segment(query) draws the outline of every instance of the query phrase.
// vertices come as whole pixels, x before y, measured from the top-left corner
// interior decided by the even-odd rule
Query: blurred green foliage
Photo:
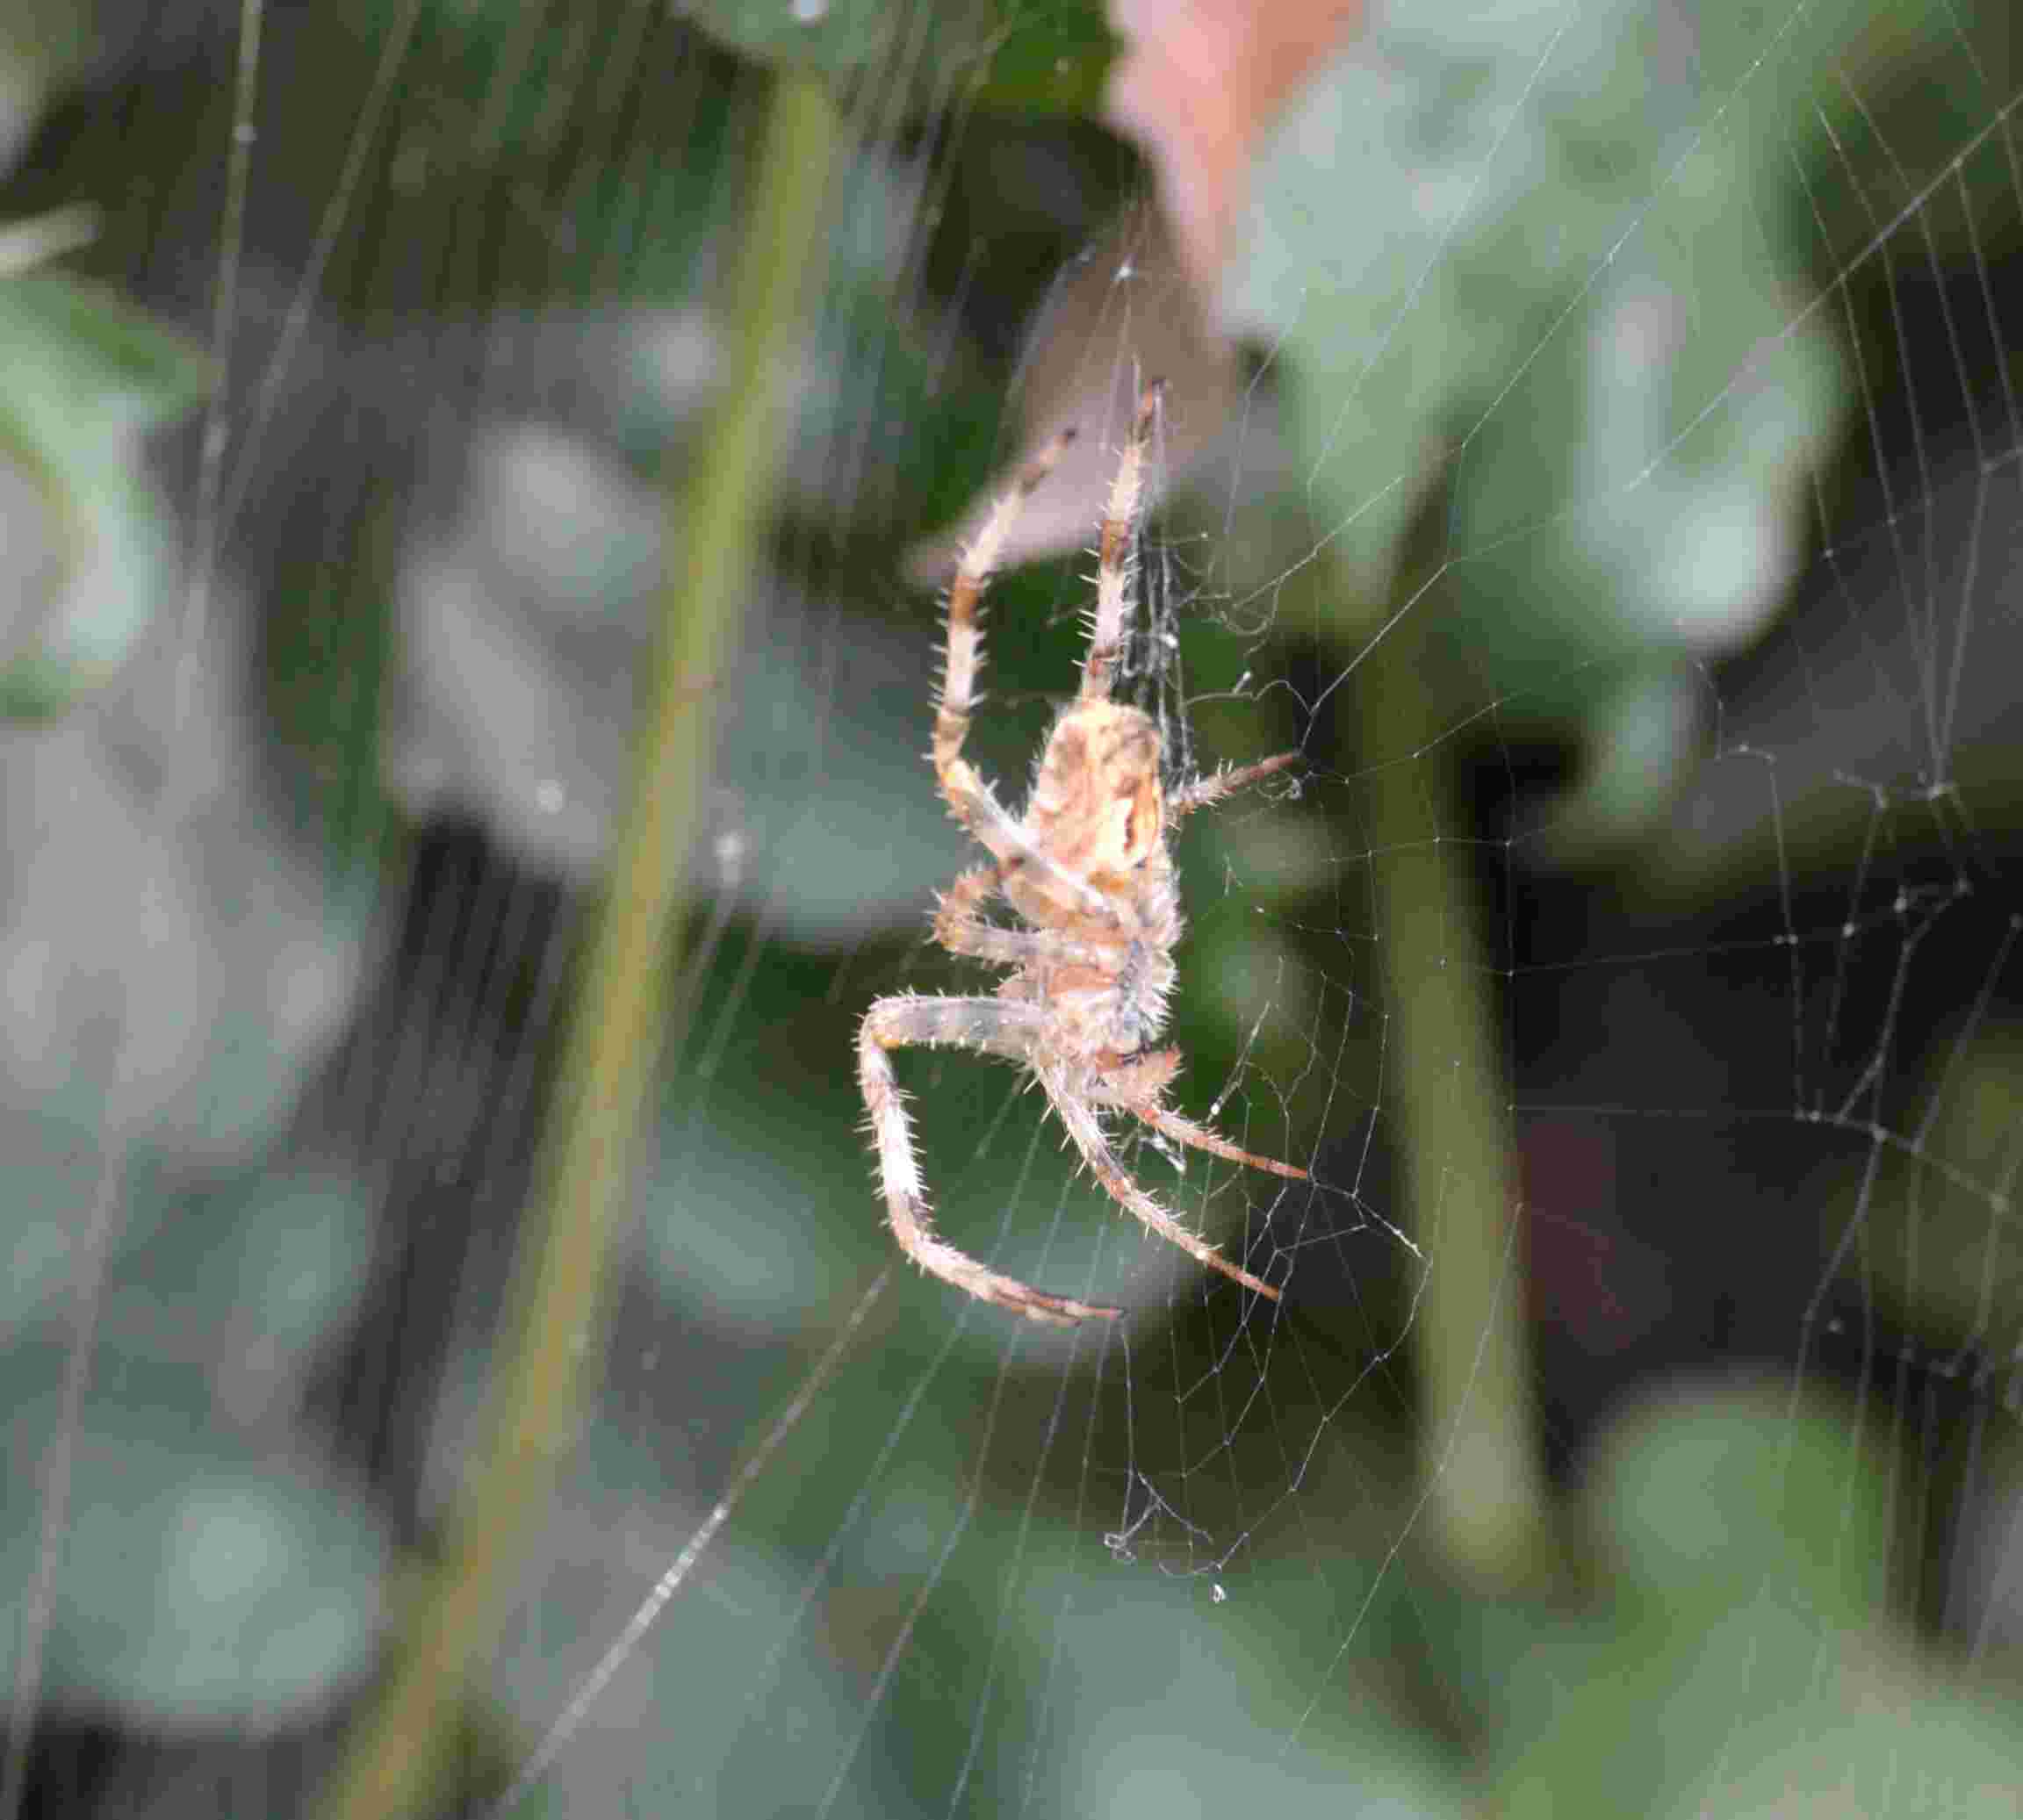
[[[705,0],[689,11],[702,29],[728,47],[769,62],[803,61],[839,78],[876,72],[882,79],[911,66],[930,72],[929,81],[960,93],[961,100],[1039,112],[1096,111],[1116,45],[1103,7],[1088,0],[1033,0],[1033,4],[987,0],[914,11],[870,0],[787,0],[785,4],[753,4],[753,0]]]
[[[44,271],[0,279],[0,457],[33,487],[53,530],[53,569],[36,579],[43,598],[18,608],[0,665],[0,711],[16,718],[48,719],[114,675],[171,602],[175,587],[174,542],[140,457],[144,434],[182,414],[210,388],[208,365],[195,347],[101,288]],[[17,554],[32,534],[18,511],[11,528]]]
[[[1225,309],[1271,349],[1309,506],[1354,589],[1336,608],[1352,637],[1371,630],[1395,575],[1424,580],[1461,699],[1494,698],[1502,726],[1563,728],[1585,737],[1596,829],[1635,829],[1664,805],[1693,754],[1694,665],[1749,644],[1783,601],[1805,551],[1817,474],[1832,450],[1849,395],[1839,289],[1858,275],[1878,235],[1964,146],[1975,152],[1958,193],[1983,248],[2015,227],[1992,113],[2016,68],[1997,13],[1857,0],[1823,8],[1676,8],[1613,0],[1573,11],[1372,6],[1365,32],[1288,107],[1258,161],[1248,242],[1225,277]],[[1933,89],[1973,95],[1975,127],[1925,104]],[[1341,209],[1343,170],[1359,173],[1355,212]]]
[[[20,1687],[28,1607],[44,1582],[36,1498],[46,1464],[62,1458],[69,1475],[68,1517],[59,1548],[48,1630],[37,1637],[42,1691],[54,1704],[149,1730],[223,1725],[261,1728],[300,1722],[324,1709],[335,1688],[357,1680],[371,1669],[392,1558],[383,1520],[361,1486],[345,1482],[306,1449],[290,1450],[284,1424],[234,1422],[200,1363],[169,1363],[160,1342],[141,1350],[108,1341],[95,1354],[90,1392],[73,1427],[59,1387],[68,1363],[67,1337],[55,1329],[38,1342],[17,1342],[0,1355],[9,1392],[10,1521],[0,1538],[8,1683]],[[165,1318],[216,1317],[217,1297],[205,1311],[164,1291],[157,1311]],[[234,1288],[254,1287],[228,1269]]]

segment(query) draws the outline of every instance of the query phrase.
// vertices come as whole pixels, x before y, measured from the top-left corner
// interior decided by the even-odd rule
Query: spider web
[[[1112,146],[1006,119],[945,73],[924,14],[841,87],[852,169],[837,205],[835,271],[798,378],[783,527],[755,585],[724,727],[663,1090],[602,1350],[593,1414],[483,1676],[465,1804],[472,1812],[1334,1812],[1382,1802],[1735,1810],[1816,1787],[1819,1759],[1858,1811],[2000,1811],[2017,1675],[2019,1432],[2017,629],[2023,579],[2023,151],[2013,41],[1977,16],[1933,26],[1928,98],[1885,107],[1896,84],[1868,14],[1793,4],[1774,47],[1688,102],[1681,145],[1715,141],[1787,71],[1836,72],[1841,101],[1789,162],[1803,249],[1770,324],[1699,378],[1709,413],[1759,395],[1762,352],[1817,332],[1839,352],[1840,403],[1815,457],[1782,473],[1789,585],[1669,647],[1662,687],[1576,636],[1525,667],[1501,642],[1500,590],[1587,513],[1638,525],[1668,475],[1656,460],[1576,486],[1568,504],[1470,492],[1514,433],[1567,452],[1549,405],[1625,253],[1703,174],[1683,153],[1580,254],[1557,311],[1495,345],[1485,386],[1422,467],[1415,437],[1386,435],[1386,360],[1482,358],[1425,330],[1461,230],[1435,238],[1316,440],[1280,414],[1322,298],[1249,345],[1224,437],[1189,442],[1184,385],[1124,687],[1188,775],[1299,744],[1300,772],[1191,819],[1174,1036],[1188,1057],[1177,1102],[1246,1148],[1309,1167],[1310,1187],[1132,1139],[1137,1179],[1283,1287],[1275,1307],[1140,1230],[1085,1179],[1017,1071],[949,1052],[900,1059],[937,1219],[994,1269],[1127,1311],[1056,1334],[1017,1321],[903,1268],[882,1226],[847,1059],[855,1018],[875,996],[987,977],[925,941],[928,895],[970,859],[921,762],[937,630],[908,542],[954,520],[1019,447],[961,401],[1011,372],[1012,412],[1083,413],[1094,467],[1040,500],[1089,538],[1171,281],[1119,256],[1108,204],[1143,198]],[[755,42],[594,7],[565,18],[401,6],[368,31],[196,7],[135,12],[18,173],[24,212],[82,187],[107,212],[101,276],[204,338],[225,378],[205,425],[162,456],[204,609],[175,619],[132,692],[36,787],[68,803],[122,765],[208,779],[90,822],[41,901],[18,882],[12,957],[34,938],[85,974],[168,938],[74,913],[141,890],[112,857],[144,845],[184,942],[264,1008],[197,1010],[132,977],[110,1049],[80,1050],[83,1139],[54,1134],[47,1077],[16,1057],[10,1130],[40,1194],[89,1237],[59,1285],[9,1331],[20,1402],[83,1359],[78,1392],[16,1447],[43,1471],[8,1540],[22,1585],[132,1552],[114,1514],[180,1538],[143,1579],[16,1611],[15,1810],[275,1812],[308,1805],[356,1716],[388,1585],[439,1545],[477,1419],[593,882],[619,808],[653,575],[668,558],[657,464],[696,444],[725,369],[726,327],[707,312],[738,219]],[[986,618],[989,700],[971,751],[1009,799],[1070,687],[1090,593],[1086,557],[1005,575]],[[1606,8],[1560,10],[1498,133],[1463,168],[1472,207],[1554,104],[1557,58]],[[262,1550],[304,1608],[264,1594],[215,1637],[194,1616]],[[1723,273],[1692,270],[1688,341],[1717,345]],[[1065,275],[1035,285],[1019,209],[1048,215]],[[1358,552],[1397,498],[1418,515],[1379,542],[1400,560],[1374,581]],[[1851,1715],[1910,1714],[1942,1769]],[[360,1634],[288,1680],[289,1637]],[[163,123],[226,95],[201,153]],[[1685,1770],[1654,1783],[1645,1740],[1675,1729]],[[320,1014],[283,1015],[287,981],[321,981]],[[180,176],[126,191],[138,144]],[[1012,348],[1045,302],[1050,357]]]

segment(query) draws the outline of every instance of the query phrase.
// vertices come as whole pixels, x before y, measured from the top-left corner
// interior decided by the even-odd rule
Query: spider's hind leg
[[[929,1273],[982,1300],[1015,1310],[1032,1320],[1069,1326],[1091,1316],[1116,1317],[1120,1309],[1048,1294],[989,1269],[935,1234],[901,1093],[887,1052],[895,1047],[947,1044],[1026,1061],[1034,1046],[1040,1018],[1034,1008],[994,998],[898,996],[875,1001],[863,1019],[859,1034],[860,1083],[873,1136],[889,1223],[902,1251]]]
[[[1127,1110],[1161,1133],[1182,1144],[1211,1154],[1229,1162],[1277,1175],[1290,1180],[1307,1181],[1311,1179],[1308,1170],[1278,1160],[1263,1157],[1241,1148],[1210,1128],[1195,1123],[1167,1108],[1155,1104],[1131,1104]]]
[[[1183,1056],[1177,1048],[1169,1047],[1122,1059],[1104,1069],[1100,1088],[1091,1096],[1099,1103],[1127,1111],[1175,1141],[1234,1162],[1295,1180],[1311,1180],[1307,1169],[1244,1150],[1210,1128],[1187,1119],[1163,1104],[1163,1094],[1180,1069]]]
[[[1103,1131],[1089,1100],[1076,1095],[1071,1087],[1042,1071],[1040,1078],[1070,1137],[1105,1190],[1148,1229],[1200,1262],[1271,1300],[1278,1301],[1280,1291],[1221,1255],[1215,1248],[1186,1227],[1136,1183],[1121,1163]],[[1146,1110],[1134,1104],[1130,1109],[1148,1117]]]

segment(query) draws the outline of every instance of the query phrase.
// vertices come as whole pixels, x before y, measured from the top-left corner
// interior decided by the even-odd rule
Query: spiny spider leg
[[[1292,1180],[1306,1181],[1312,1179],[1307,1170],[1278,1160],[1260,1156],[1239,1147],[1209,1128],[1195,1123],[1165,1107],[1133,1104],[1127,1109],[1162,1133],[1183,1144],[1215,1155],[1222,1159]]]
[[[960,874],[940,899],[933,924],[934,939],[950,952],[1005,965],[1024,966],[1044,960],[1100,967],[1108,965],[1109,954],[1101,946],[1055,929],[1009,929],[984,921],[978,907],[1000,888],[1001,877],[997,867],[974,867]]]
[[[951,589],[947,608],[944,676],[935,708],[932,755],[941,792],[956,820],[1004,867],[1023,863],[1043,871],[1094,916],[1108,915],[1112,908],[1098,890],[1057,863],[999,803],[990,786],[962,754],[979,696],[976,688],[982,665],[981,601],[999,556],[1027,497],[1040,485],[1076,436],[1070,428],[1051,440],[994,507],[975,540],[963,550]]]
[[[1168,814],[1177,818],[1201,809],[1211,807],[1229,795],[1303,759],[1303,752],[1289,751],[1246,766],[1226,768],[1177,788],[1167,798]]]
[[[1103,1187],[1148,1229],[1199,1261],[1273,1302],[1281,1299],[1278,1290],[1231,1261],[1173,1217],[1127,1172],[1087,1103],[1042,1070],[1040,1080],[1071,1138]]]
[[[1135,569],[1135,528],[1142,499],[1145,461],[1164,391],[1163,381],[1154,381],[1144,389],[1113,480],[1101,527],[1098,548],[1098,593],[1079,692],[1081,701],[1110,697],[1114,668],[1122,653],[1130,610],[1130,583]]]
[[[859,1039],[860,1083],[876,1148],[889,1224],[904,1253],[929,1273],[983,1301],[1013,1309],[1044,1323],[1070,1325],[1090,1316],[1116,1317],[1120,1309],[1052,1295],[989,1269],[935,1234],[904,1104],[887,1051],[898,1046],[953,1044],[1027,1062],[1044,1033],[1044,1016],[1034,1007],[982,997],[896,996],[876,1001],[862,1021]]]

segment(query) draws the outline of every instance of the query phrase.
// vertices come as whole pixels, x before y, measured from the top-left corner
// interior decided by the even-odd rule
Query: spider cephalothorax
[[[1150,716],[1110,694],[1129,614],[1132,547],[1158,391],[1147,392],[1119,463],[1101,528],[1097,600],[1077,694],[1050,730],[1023,817],[1012,817],[963,756],[981,660],[978,603],[1023,500],[1045,477],[1067,439],[1058,439],[996,507],[959,563],[948,606],[945,677],[935,718],[932,756],[941,791],[955,817],[988,852],[991,862],[961,873],[940,899],[934,935],[951,952],[1013,969],[991,996],[892,996],[874,1003],[860,1027],[860,1074],[891,1227],[904,1251],[927,1270],[969,1293],[1042,1321],[1065,1323],[1119,1310],[1041,1292],[972,1260],[934,1234],[889,1050],[904,1046],[950,1044],[1016,1061],[1031,1069],[1098,1182],[1147,1227],[1255,1291],[1277,1300],[1278,1291],[1229,1261],[1181,1224],[1126,1172],[1099,1121],[1103,1111],[1128,1112],[1173,1140],[1290,1178],[1307,1179],[1302,1169],[1253,1155],[1165,1106],[1163,1096],[1182,1063],[1177,1049],[1151,1047],[1163,1029],[1182,921],[1170,845],[1171,823],[1296,761],[1293,752],[1165,789],[1163,740]],[[984,919],[983,906],[999,895],[1027,927],[1004,927]]]

